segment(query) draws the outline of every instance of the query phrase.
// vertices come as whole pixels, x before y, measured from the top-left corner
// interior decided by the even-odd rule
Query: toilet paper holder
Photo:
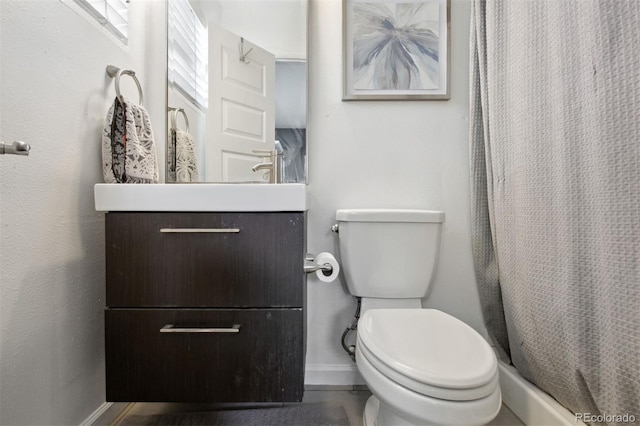
[[[333,267],[328,263],[320,264],[316,262],[316,255],[307,253],[305,257],[304,268],[304,273],[313,273],[317,271],[322,270],[325,275],[329,275],[333,272]]]

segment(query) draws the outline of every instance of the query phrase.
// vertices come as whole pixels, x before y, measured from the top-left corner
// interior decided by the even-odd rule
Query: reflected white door
[[[240,58],[241,37],[226,30],[210,22],[208,27],[209,31],[209,113],[207,117],[207,137],[208,141],[207,166],[207,181],[239,182],[268,180],[268,171],[253,172],[251,168],[256,164],[262,162],[263,155],[252,153],[252,150],[273,150],[275,137],[275,56],[269,52],[246,40],[242,43],[244,53],[249,52],[244,63]]]

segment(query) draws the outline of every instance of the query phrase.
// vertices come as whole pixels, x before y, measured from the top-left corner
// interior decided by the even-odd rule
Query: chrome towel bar
[[[124,99],[120,91],[120,78],[122,74],[132,77],[136,84],[138,89],[139,99],[139,105],[142,106],[143,104],[143,93],[141,85],[139,81],[136,76],[135,72],[131,70],[121,69],[113,65],[107,65],[106,72],[110,77],[115,79],[115,87],[117,98],[122,102],[124,102]]]
[[[31,148],[29,144],[21,141],[14,141],[11,145],[3,143],[5,142],[0,142],[0,155],[8,154],[28,156]]]
[[[168,107],[168,112],[172,112],[171,119],[171,129],[178,129],[177,124],[177,114],[181,112],[185,122],[185,132],[189,133],[189,121],[187,115],[185,111],[182,107]]]

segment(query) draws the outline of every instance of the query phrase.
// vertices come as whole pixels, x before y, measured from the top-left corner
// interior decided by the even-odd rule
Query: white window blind
[[[96,18],[99,22],[113,33],[126,44],[128,37],[128,6],[129,0],[77,0],[75,1]]]
[[[168,5],[169,22],[168,35],[168,75],[169,81],[194,103],[199,106],[206,109],[208,102],[208,74],[207,70],[208,60],[208,41],[207,30],[202,24],[189,4],[188,0],[169,0]]]

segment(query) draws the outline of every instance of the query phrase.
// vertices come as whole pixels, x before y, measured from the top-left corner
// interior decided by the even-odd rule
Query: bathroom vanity
[[[96,185],[96,209],[105,211],[106,279],[105,337],[107,401],[242,402],[300,401],[303,395],[305,348],[305,277],[303,266],[306,249],[304,185],[281,185],[302,188],[273,190],[277,185]],[[120,201],[114,205],[108,191],[145,191],[136,187],[148,187],[152,191],[177,191],[182,187],[188,191],[217,191],[204,198],[196,197],[195,205],[175,207],[157,202],[148,204],[145,211],[133,207],[144,194],[119,194]],[[269,203],[254,203],[262,196],[254,191],[271,191]],[[221,194],[229,190],[235,201]]]

